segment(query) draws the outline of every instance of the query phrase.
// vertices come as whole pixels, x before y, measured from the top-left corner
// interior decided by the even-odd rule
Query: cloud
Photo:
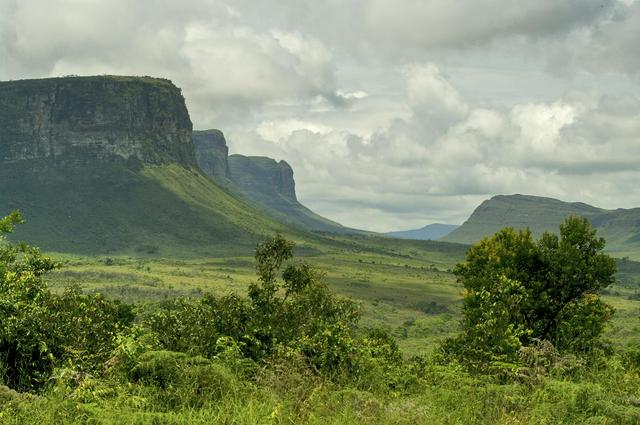
[[[499,193],[528,193],[589,202],[604,207],[635,206],[632,199],[638,199],[640,188],[633,184],[631,176],[640,177],[640,144],[636,142],[640,129],[640,99],[632,96],[614,97],[596,93],[573,93],[549,103],[520,103],[507,108],[470,105],[433,64],[412,65],[404,74],[406,82],[406,102],[412,106],[409,117],[397,117],[391,124],[368,137],[307,122],[289,121],[263,123],[255,134],[234,140],[233,147],[245,152],[286,158],[294,167],[299,188],[303,188],[301,199],[320,212],[351,226],[362,226],[381,231],[423,225],[430,221],[459,223],[484,199]]]
[[[609,0],[539,0],[534,2],[523,0],[506,2],[499,0],[478,0],[471,2],[444,0],[407,0],[400,4],[392,0],[371,0],[367,9],[367,22],[369,30],[380,38],[414,44],[425,48],[444,47],[466,47],[486,43],[503,37],[522,36],[535,38],[546,37],[569,32],[577,28],[588,25],[606,13],[616,2]]]
[[[0,2],[0,79],[11,79],[72,74],[132,74],[168,77],[183,89],[195,128],[221,128],[227,135],[233,152],[273,156],[293,163],[300,198],[321,213],[352,226],[383,230],[422,226],[431,221],[460,222],[486,197],[499,193],[523,192],[591,202],[604,207],[637,206],[640,156],[640,101],[638,97],[640,54],[640,2],[628,0],[556,0],[518,1],[392,0],[182,0],[137,0],[4,0]]]
[[[200,0],[146,2],[82,0],[62,0],[54,2],[42,0],[22,0],[18,2],[3,3],[0,31],[0,50],[6,63],[0,69],[0,78],[7,79],[75,74],[127,74],[169,77],[184,90],[195,122],[212,125],[221,121],[232,121],[270,102],[292,99],[302,103],[319,96],[337,104],[343,104],[344,100],[338,93],[332,54],[322,42],[311,36],[278,28],[260,29],[246,23],[231,6],[232,2]]]

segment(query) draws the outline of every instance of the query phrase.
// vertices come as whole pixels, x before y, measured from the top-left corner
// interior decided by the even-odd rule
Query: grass
[[[364,326],[387,328],[392,332],[406,355],[429,354],[440,339],[456,334],[460,315],[459,311],[462,289],[450,271],[463,257],[466,248],[460,245],[426,241],[406,241],[368,236],[334,236],[325,242],[298,244],[296,256],[326,273],[326,282],[337,293],[357,300],[361,304]],[[49,279],[54,288],[60,289],[67,285],[78,284],[88,292],[99,292],[114,298],[142,303],[152,303],[176,296],[200,296],[206,292],[222,295],[232,292],[244,295],[249,284],[256,279],[251,248],[243,255],[218,257],[170,259],[156,257],[110,256],[89,257],[64,254],[53,254],[65,263],[63,269],[53,273]],[[635,269],[636,263],[629,261],[620,274],[618,282],[605,290],[604,299],[616,308],[616,313],[606,335],[617,347],[640,342],[638,317],[640,317],[640,271]]]
[[[293,368],[262,368],[252,380],[237,375],[218,389],[220,396],[210,399],[191,388],[178,386],[164,389],[86,376],[81,384],[69,386],[64,379],[53,380],[46,396],[34,397],[11,395],[8,402],[3,402],[0,386],[0,424],[53,423],[86,424],[400,424],[640,424],[640,376],[636,369],[623,366],[620,357],[612,357],[606,365],[580,369],[565,375],[549,374],[532,381],[499,383],[490,377],[469,375],[456,365],[442,365],[430,360],[402,390],[389,390],[386,382],[336,384]],[[298,245],[296,256],[326,272],[326,280],[333,290],[361,302],[364,326],[382,326],[391,330],[407,358],[418,354],[430,359],[440,340],[457,332],[461,288],[449,270],[463,257],[465,246],[434,242],[400,241],[370,236],[336,236]],[[251,249],[239,255],[166,259],[155,256],[114,255],[88,256],[53,254],[65,263],[64,268],[48,276],[52,286],[59,291],[67,284],[81,284],[85,290],[147,305],[180,295],[199,297],[204,292],[243,294],[255,275]],[[640,278],[636,262],[621,262],[620,281],[605,291],[605,299],[616,307],[617,313],[606,335],[618,349],[631,343],[639,344],[638,321],[640,306],[637,295]]]

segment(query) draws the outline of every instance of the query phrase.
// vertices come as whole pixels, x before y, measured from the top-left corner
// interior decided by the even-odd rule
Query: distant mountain
[[[461,226],[442,239],[443,241],[463,243],[473,243],[485,237],[493,234],[504,227],[524,228],[528,227],[536,236],[540,236],[544,231],[557,232],[559,224],[569,215],[576,215],[588,218],[600,235],[606,238],[609,251],[627,252],[640,250],[640,208],[608,210],[596,207],[583,203],[570,203],[550,198],[516,194],[518,195],[499,195],[483,202]]]
[[[419,229],[389,232],[385,235],[402,239],[429,240],[438,240],[446,236],[459,227],[458,225],[434,223],[435,224],[430,224]]]
[[[277,161],[271,158],[260,156],[228,155],[228,149],[224,135],[220,130],[193,131],[193,139],[196,155],[196,159],[201,169],[218,183],[236,194],[246,197],[261,211],[273,219],[291,226],[306,230],[340,233],[359,233],[360,231],[347,228],[315,213],[300,203],[297,199],[293,169],[285,160]]]

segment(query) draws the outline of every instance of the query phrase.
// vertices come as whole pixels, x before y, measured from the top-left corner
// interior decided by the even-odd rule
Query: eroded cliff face
[[[292,202],[297,202],[295,190],[295,182],[293,176],[293,170],[289,164],[283,160],[278,162],[272,158],[255,156],[231,155],[229,158],[229,165],[231,180],[238,185],[245,191],[249,193],[255,192],[263,194],[277,194]]]
[[[217,180],[224,179],[230,179],[228,160],[228,149],[224,135],[220,130],[211,129],[213,130],[197,131],[193,131],[193,141],[197,163],[202,170],[208,175]]]
[[[180,163],[187,166],[196,165],[191,136],[192,126],[181,91],[168,80],[145,77],[96,76],[92,77],[71,77],[0,82],[0,162],[8,163],[32,160],[49,164],[84,164],[95,160],[117,162],[135,159],[147,164]]]

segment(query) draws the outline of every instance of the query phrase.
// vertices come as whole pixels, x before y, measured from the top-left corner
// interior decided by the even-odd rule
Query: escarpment
[[[189,166],[196,165],[191,138],[192,125],[181,91],[168,80],[145,77],[94,76],[90,77],[70,77],[0,82],[0,162],[37,161],[42,165],[84,164],[97,160],[101,162],[124,162],[134,159],[152,165],[178,163]]]
[[[229,155],[225,137],[220,130],[193,131],[193,138],[197,161],[200,168],[216,182],[238,195],[250,201],[262,212],[273,219],[299,229],[336,233],[352,233],[357,231],[346,228],[313,212],[299,202],[296,193],[294,174],[292,167],[284,160],[277,161],[271,158],[260,156]]]
[[[229,157],[230,176],[232,181],[240,186],[245,191],[249,193],[254,193],[269,194],[282,197],[291,202],[297,202],[295,187],[295,183],[291,166],[285,160],[277,161],[271,158],[258,156],[247,156],[234,154]]]
[[[193,131],[193,141],[197,163],[204,172],[218,181],[230,178],[228,159],[228,149],[224,135],[220,130],[211,129],[213,130],[197,131]]]

